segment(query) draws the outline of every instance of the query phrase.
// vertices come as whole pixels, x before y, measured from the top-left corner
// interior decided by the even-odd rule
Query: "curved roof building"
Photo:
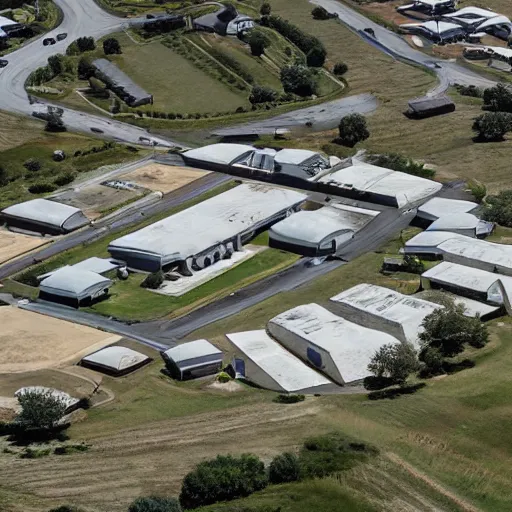
[[[5,209],[1,213],[1,219],[10,226],[26,229],[30,231],[52,234],[60,234],[69,232],[77,229],[89,223],[89,221],[80,209],[53,201],[41,198],[37,198],[26,202],[16,204]]]
[[[469,213],[455,213],[441,216],[430,225],[427,229],[427,231],[441,231],[450,232],[474,238],[481,238],[489,235],[492,231],[494,227],[493,223],[484,221]]]
[[[434,197],[422,205],[418,207],[417,217],[422,220],[426,225],[446,215],[457,215],[463,213],[469,213],[478,208],[478,204],[470,201]]]
[[[126,347],[118,346],[111,346],[100,350],[81,359],[81,365],[89,368],[118,376],[126,374],[133,371],[150,362],[151,358],[143,354]]]

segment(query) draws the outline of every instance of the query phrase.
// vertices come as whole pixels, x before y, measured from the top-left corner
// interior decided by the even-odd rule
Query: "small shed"
[[[186,380],[213,374],[217,373],[222,368],[223,352],[205,339],[201,339],[179,345],[161,353],[167,367],[174,378],[181,380]]]
[[[449,113],[455,111],[455,104],[451,99],[444,95],[432,97],[427,96],[410,100],[408,103],[409,108],[406,113],[407,117],[414,118],[424,118]]]
[[[102,349],[87,356],[82,359],[80,364],[85,367],[115,376],[120,376],[131,372],[151,362],[151,358],[141,353],[126,347],[118,346],[111,346]]]

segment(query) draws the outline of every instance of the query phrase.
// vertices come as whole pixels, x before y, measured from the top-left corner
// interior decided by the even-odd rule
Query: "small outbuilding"
[[[151,358],[141,353],[126,347],[118,346],[110,346],[93,353],[83,358],[80,364],[85,367],[115,376],[121,376],[132,372],[151,362]]]
[[[195,341],[184,343],[170,349],[161,353],[167,367],[173,378],[180,380],[186,380],[213,374],[218,372],[222,369],[223,352],[205,339],[201,339]]]
[[[423,13],[432,16],[451,12],[455,10],[457,1],[455,0],[415,0],[414,2],[405,4],[397,7],[397,11],[403,13],[401,12],[413,11]]]
[[[419,119],[425,118],[448,113],[455,111],[455,104],[451,99],[444,95],[432,97],[427,96],[408,101],[409,108],[406,113],[407,117]]]
[[[40,288],[39,298],[42,299],[61,303],[75,307],[89,305],[94,302],[106,297],[112,284],[111,280],[97,273],[86,270],[82,270],[67,266],[60,269],[54,272],[40,283]]]
[[[90,222],[80,209],[53,201],[41,198],[38,198],[8,207],[1,212],[0,219],[11,227],[44,234],[51,234],[55,235],[67,233],[86,225]]]
[[[243,14],[239,14],[233,4],[228,5],[223,5],[220,9],[213,13],[209,13],[194,19],[192,23],[195,30],[216,33],[220,35],[232,35],[236,36],[254,28],[254,22],[251,17]]]

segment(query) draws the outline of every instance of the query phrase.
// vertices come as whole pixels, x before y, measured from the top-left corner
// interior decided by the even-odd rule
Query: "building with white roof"
[[[86,270],[82,270],[67,266],[56,271],[42,281],[39,287],[40,291],[39,298],[54,301],[72,305],[76,307],[89,304],[108,295],[108,291],[112,284],[111,280],[97,273]]]
[[[282,393],[298,393],[309,394],[320,393],[324,387],[332,384],[326,378],[305,364],[301,360],[286,350],[263,330],[233,333],[225,335],[237,349],[237,358],[235,362],[238,377],[246,379],[261,387]]]
[[[102,349],[87,356],[82,359],[80,364],[85,367],[116,376],[124,375],[133,371],[149,363],[152,359],[141,353],[126,347],[118,346],[111,346]]]
[[[358,161],[354,159],[354,165],[338,170],[319,179],[320,191],[360,199],[371,202],[393,206],[400,208],[416,206],[437,193],[442,188],[441,184],[427,179],[395,171],[389,169]]]
[[[491,234],[494,228],[494,223],[485,221],[480,219],[474,215],[469,213],[456,213],[444,215],[432,222],[426,231],[439,231],[450,232],[474,238],[483,238]]]
[[[45,387],[41,386],[27,386],[19,389],[14,393],[15,397],[19,397],[27,393],[34,392],[48,394],[61,401],[66,407],[65,414],[69,413],[78,407],[80,400],[71,396],[67,393],[63,391],[52,388]]]
[[[439,218],[448,215],[457,215],[463,213],[470,213],[477,209],[479,205],[473,202],[462,200],[450,199],[438,197],[434,197],[418,207],[416,221],[422,227],[426,227]]]
[[[77,229],[89,223],[89,221],[80,209],[68,205],[45,199],[38,198],[8,207],[1,212],[0,219],[8,225],[8,226],[46,234],[63,234]]]
[[[23,25],[4,16],[0,16],[0,31],[7,37],[15,36],[25,29]],[[1,33],[0,37],[2,37]]]
[[[438,258],[442,258],[442,252],[439,248],[439,245],[443,242],[449,239],[456,239],[464,236],[450,232],[440,231],[424,231],[406,241],[404,247],[400,250],[405,254],[412,254],[421,255],[422,257],[431,256]]]
[[[295,191],[266,185],[252,183],[243,184],[139,230],[124,236],[110,243],[108,250],[113,257],[124,262],[131,268],[148,271],[167,269],[178,266],[185,273],[207,267],[237,250],[258,231],[294,212],[306,199],[305,195]]]
[[[364,227],[380,213],[380,212],[341,204],[334,204],[311,211],[303,210],[273,225],[269,231],[269,243],[270,247],[286,250],[307,256],[322,256],[336,253],[338,249],[353,238],[354,234]]]
[[[447,13],[442,16],[446,18],[456,19],[457,21],[461,20],[488,19],[498,16],[499,14],[495,12],[488,9],[484,9],[479,7],[467,6],[462,8],[451,13]]]
[[[477,268],[473,268],[449,262],[442,262],[423,273],[421,277],[422,287],[425,289],[442,289],[464,297],[493,305],[506,307],[509,303],[508,297],[512,297],[512,277],[506,276],[483,270]]]
[[[436,15],[442,13],[450,12],[454,10],[456,6],[457,0],[415,0],[414,2],[410,3],[397,7],[398,12],[412,11],[416,11],[431,15]]]
[[[386,333],[362,326],[335,315],[317,304],[312,303],[296,307],[272,318],[267,325],[268,332],[291,352],[325,374],[328,378],[341,385],[357,383],[371,374],[367,368],[372,357],[379,348],[386,344],[401,343],[396,338]]]
[[[331,298],[328,306],[334,313],[360,325],[385,332],[403,342],[408,342],[419,348],[420,343],[418,337],[422,330],[422,324],[425,318],[436,310],[442,307],[437,304],[411,296],[402,294],[393,290],[376,285],[363,283],[342,292]]]
[[[254,147],[248,145],[227,143],[220,143],[205,146],[198,148],[192,149],[182,153],[182,157],[188,165],[205,169],[225,171],[234,162],[255,151]]]
[[[411,23],[401,24],[400,28],[410,33],[421,35],[435,42],[455,40],[462,40],[466,34],[466,29],[459,24],[447,21],[429,20],[429,21],[418,23]]]
[[[173,378],[184,380],[210,375],[219,372],[222,366],[223,356],[223,352],[205,339],[198,340],[181,344],[162,352],[162,356]]]
[[[508,17],[501,15],[489,18],[484,21],[479,25],[475,29],[476,32],[485,32],[505,40],[511,35],[512,31],[512,23]]]

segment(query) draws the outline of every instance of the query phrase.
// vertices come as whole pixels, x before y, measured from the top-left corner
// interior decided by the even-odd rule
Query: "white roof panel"
[[[100,350],[83,358],[82,361],[103,366],[104,367],[117,371],[127,370],[131,367],[136,366],[150,358],[143,354],[126,347],[118,346],[111,346]]]
[[[442,216],[450,214],[469,213],[478,207],[478,204],[473,202],[467,201],[435,197],[418,207],[418,216],[430,220],[435,220]]]
[[[457,229],[466,229],[464,230],[475,229],[479,225],[480,219],[469,213],[457,213],[455,214],[447,214],[440,217],[427,228],[427,231],[449,231]]]
[[[505,24],[503,25],[511,25],[511,22],[509,18],[505,16],[501,15],[500,15],[488,19],[476,28],[477,31],[479,31],[492,26]]]
[[[111,242],[108,250],[125,251],[133,251],[141,254],[156,255],[161,258],[163,264],[185,259],[206,250],[247,231],[251,231],[263,224],[276,215],[306,200],[307,196],[292,190],[259,184],[243,184],[191,207],[167,218]]]
[[[382,345],[392,343],[400,343],[394,336],[358,325],[334,314],[317,304],[313,303],[299,306],[278,315],[269,321],[268,327],[271,334],[277,336],[273,330],[274,326],[280,327],[286,334],[279,335],[278,340],[289,349],[293,351],[294,347],[300,351],[296,345],[306,343],[316,346],[329,354],[344,382],[348,383],[360,380],[370,375],[367,367],[374,354]]]
[[[213,356],[217,355],[221,361],[223,357],[223,352],[205,339],[201,339],[195,341],[184,343],[176,346],[164,352],[165,355],[174,362],[179,363],[192,359],[207,356]]]
[[[99,274],[102,274],[108,272],[117,268],[119,268],[120,264],[112,262],[109,258],[105,258],[92,257],[87,259],[73,265],[71,266],[76,270],[85,270]]]
[[[499,15],[497,13],[487,9],[483,9],[478,7],[468,6],[451,13],[443,14],[443,17],[448,17],[455,18],[459,17],[463,18],[465,17],[472,18],[470,17],[481,18],[491,18]]]
[[[426,249],[430,248],[435,249],[443,242],[450,239],[457,239],[464,236],[459,234],[443,231],[423,231],[413,237],[405,242],[405,249],[413,247],[418,247]]]
[[[228,339],[245,355],[276,383],[279,387],[288,392],[296,392],[330,384],[329,380],[312,369],[295,356],[286,350],[278,343],[267,335],[264,329],[254,331],[242,332],[227,334]],[[247,376],[257,383],[257,376]]]
[[[96,273],[86,270],[75,269],[74,267],[66,266],[54,272],[43,280],[40,285],[40,290],[47,293],[74,298],[81,299],[89,295],[90,291],[103,288],[111,287],[112,281]]]
[[[0,16],[0,28],[1,28],[14,25],[19,25],[19,23],[10,19],[6,17]]]
[[[187,158],[216,164],[229,165],[235,160],[239,159],[244,153],[255,151],[254,147],[248,145],[224,143],[218,143],[194,149],[184,152],[184,156]]]
[[[275,153],[274,161],[281,164],[292,164],[299,165],[309,159],[319,154],[313,151],[301,149],[284,149]]]

